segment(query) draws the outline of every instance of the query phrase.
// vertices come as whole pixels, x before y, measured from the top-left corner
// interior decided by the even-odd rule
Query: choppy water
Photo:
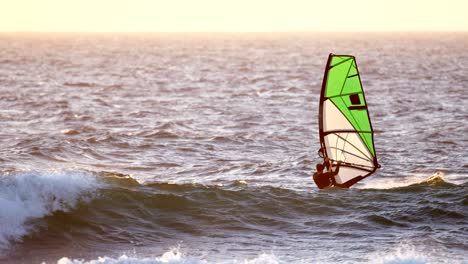
[[[468,263],[468,258],[468,37],[468,33],[266,34],[4,34],[0,35],[0,174],[0,261],[8,263],[218,263]],[[377,154],[382,167],[376,174],[348,190],[332,189],[318,191],[310,176],[319,158],[317,115],[320,86],[327,57],[329,52],[356,55],[374,128],[380,132],[375,135]],[[434,181],[425,181],[434,174],[440,176]]]

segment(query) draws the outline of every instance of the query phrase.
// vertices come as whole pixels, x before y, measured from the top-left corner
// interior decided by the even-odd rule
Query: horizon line
[[[221,34],[225,33],[244,34],[251,34],[249,33],[258,34],[270,34],[301,33],[366,33],[468,33],[468,30],[383,30],[379,31],[375,30],[358,30],[348,31],[330,30],[328,31],[318,30],[276,31],[83,31],[79,30],[75,31],[59,31],[49,30],[37,31],[19,30],[15,31],[0,31],[0,34],[7,33],[55,33],[66,34],[68,33],[73,34],[78,33],[93,34],[97,33],[110,34],[114,33],[121,34],[160,34],[169,33],[167,34],[175,33],[190,34],[192,33],[197,34],[206,33]]]

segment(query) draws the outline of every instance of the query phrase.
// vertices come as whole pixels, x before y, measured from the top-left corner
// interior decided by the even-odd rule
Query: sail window
[[[352,105],[360,105],[361,103],[359,96],[359,94],[353,94],[349,96],[350,100]]]

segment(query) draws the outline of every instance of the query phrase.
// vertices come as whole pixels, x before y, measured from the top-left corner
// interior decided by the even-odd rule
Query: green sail
[[[326,65],[319,104],[319,122],[320,152],[323,158],[331,161],[331,165],[336,168],[339,161],[340,163],[340,169],[337,175],[334,176],[337,186],[344,187],[349,187],[374,173],[380,166],[378,163],[374,146],[373,135],[373,131],[366,101],[360,78],[359,72],[354,57],[349,55],[338,55],[330,54]]]
[[[325,97],[330,99],[348,120],[359,134],[361,138],[366,145],[372,155],[375,156],[372,130],[366,102],[354,56],[342,55],[332,55],[328,70],[327,79],[325,83]]]

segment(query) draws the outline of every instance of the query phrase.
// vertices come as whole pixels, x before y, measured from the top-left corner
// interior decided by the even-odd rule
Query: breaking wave
[[[369,229],[396,228],[434,231],[433,222],[450,225],[455,233],[466,225],[465,196],[466,185],[456,185],[437,180],[426,181],[395,189],[331,189],[326,191],[304,192],[277,187],[250,185],[242,180],[223,185],[205,185],[193,183],[177,184],[158,182],[140,183],[129,176],[109,172],[65,171],[35,172],[30,171],[6,174],[0,177],[0,204],[2,208],[0,215],[1,226],[11,228],[0,228],[0,244],[3,250],[12,245],[24,245],[29,250],[40,248],[44,240],[50,245],[72,244],[107,254],[110,243],[165,246],[176,237],[192,238],[199,243],[199,238],[207,238],[210,244],[220,240],[227,251],[239,244],[249,244],[252,233],[280,240],[284,234],[300,233],[308,237],[319,236],[330,239],[345,239],[350,238],[363,244],[368,243]],[[168,255],[152,259],[143,259],[124,256],[117,258],[106,257],[87,262],[64,258],[59,263],[143,263],[164,263]],[[426,263],[417,256],[400,255],[381,263]],[[281,263],[280,258],[260,256],[257,260],[243,260],[239,263]],[[168,263],[212,263],[183,258],[178,254],[174,254]],[[462,241],[456,241],[451,237],[441,237],[436,240],[452,245],[463,245]],[[399,205],[407,205],[408,201],[418,203],[417,207],[400,210]],[[26,254],[19,248],[14,254]],[[230,241],[227,237],[236,238]]]
[[[11,241],[18,241],[23,236],[35,230],[34,225],[34,220],[50,215],[58,211],[69,212],[75,208],[78,203],[88,201],[93,198],[93,193],[100,185],[96,177],[90,173],[79,171],[57,171],[43,172],[27,171],[29,172],[13,173],[0,176],[0,227],[0,249],[5,250]]]

